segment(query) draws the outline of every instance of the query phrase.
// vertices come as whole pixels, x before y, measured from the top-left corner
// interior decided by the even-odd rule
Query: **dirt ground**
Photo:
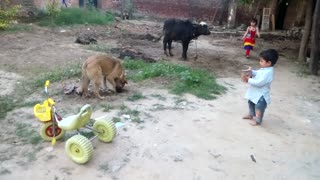
[[[191,95],[177,96],[169,93],[165,88],[166,81],[158,80],[149,80],[138,83],[129,82],[125,92],[120,94],[110,94],[104,101],[63,94],[62,89],[63,84],[77,84],[80,77],[51,84],[50,89],[59,108],[64,115],[75,113],[82,105],[89,103],[96,107],[92,117],[106,116],[111,119],[118,116],[121,104],[140,112],[140,124],[120,117],[125,126],[118,127],[118,134],[112,143],[107,144],[94,140],[94,151],[92,159],[86,165],[78,165],[69,159],[64,150],[65,141],[58,141],[53,151],[49,142],[41,142],[35,145],[30,143],[18,135],[21,124],[37,132],[42,124],[33,115],[32,106],[15,109],[9,113],[5,119],[1,120],[0,137],[0,180],[30,179],[75,180],[75,179],[164,180],[261,179],[276,179],[305,180],[320,179],[320,95],[320,77],[300,76],[301,68],[293,60],[298,50],[299,41],[280,40],[274,39],[269,40],[259,39],[250,59],[245,59],[240,36],[224,36],[220,35],[202,36],[197,42],[197,60],[195,56],[196,52],[195,43],[191,43],[188,53],[189,58],[186,62],[181,60],[181,44],[173,43],[175,57],[168,58],[163,55],[162,44],[135,37],[148,33],[159,36],[161,30],[161,23],[143,20],[135,21],[123,21],[113,26],[84,26],[53,28],[44,28],[32,25],[32,31],[13,33],[0,33],[0,94],[14,96],[20,92],[15,87],[26,80],[37,78],[40,72],[46,71],[76,63],[82,63],[88,56],[99,53],[74,42],[78,34],[89,34],[97,38],[99,46],[105,47],[106,53],[110,53],[113,48],[126,47],[133,48],[155,59],[165,59],[169,62],[207,69],[216,75],[219,83],[228,88],[227,92],[215,100],[203,100]],[[280,58],[275,67],[275,78],[272,86],[271,103],[266,112],[262,126],[253,127],[240,118],[249,111],[244,95],[248,85],[239,80],[240,70],[250,66],[258,68],[258,53],[265,48],[275,48],[280,52]],[[44,100],[39,89],[24,100],[27,101]],[[145,98],[132,102],[127,99],[130,95],[141,92]],[[111,105],[115,108],[103,113],[103,105]]]

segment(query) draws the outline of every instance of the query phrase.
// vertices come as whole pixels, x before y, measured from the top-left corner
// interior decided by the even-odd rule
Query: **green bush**
[[[10,21],[15,19],[17,16],[18,11],[21,7],[20,5],[10,6],[9,7],[9,2],[10,1],[6,0],[2,3],[0,3],[0,30],[4,30],[8,28],[9,24]]]
[[[66,25],[85,24],[91,24],[100,25],[109,24],[113,22],[114,20],[114,15],[111,13],[107,12],[107,13],[93,9],[72,8],[64,8],[55,16],[50,18],[54,18],[53,19],[50,23],[49,16],[45,17],[40,21],[40,25],[47,26],[53,25],[60,26]]]

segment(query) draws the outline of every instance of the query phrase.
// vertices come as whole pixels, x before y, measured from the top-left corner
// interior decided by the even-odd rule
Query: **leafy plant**
[[[95,9],[91,9],[73,8],[64,8],[55,16],[50,16],[53,17],[51,25],[48,21],[47,17],[43,17],[39,24],[43,26],[62,26],[66,25],[85,24],[90,24],[103,25],[112,23],[114,20],[114,15],[111,13],[105,13]]]
[[[22,8],[21,7],[20,5],[10,6],[9,4],[9,0],[4,0],[4,2],[0,3],[0,30],[4,30],[8,28],[9,27],[9,23],[10,21],[15,19],[17,16],[18,11]]]

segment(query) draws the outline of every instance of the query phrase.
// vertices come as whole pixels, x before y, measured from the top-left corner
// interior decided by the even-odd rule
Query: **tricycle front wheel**
[[[51,141],[52,140],[54,136],[53,129],[53,124],[50,120],[50,122],[47,122],[42,125],[40,131],[40,135],[43,139],[47,141]],[[55,133],[55,139],[58,140],[62,138],[64,136],[65,132],[65,131],[57,126],[57,124],[54,125]]]

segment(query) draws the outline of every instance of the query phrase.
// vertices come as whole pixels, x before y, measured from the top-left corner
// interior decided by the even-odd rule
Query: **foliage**
[[[238,3],[241,5],[248,5],[253,3],[255,1],[253,0],[238,0]]]
[[[48,71],[47,71],[44,73],[39,73],[36,78],[34,78],[31,82],[27,82],[33,87],[43,87],[43,85],[46,80],[50,80],[50,82],[55,82],[73,77],[77,77],[81,75],[81,66],[80,62],[75,64],[60,66],[58,66],[52,70]]]
[[[19,10],[21,7],[20,5],[10,6],[9,5],[9,0],[5,0],[4,2],[0,3],[0,30],[4,30],[8,28],[9,24],[10,21],[15,19]]]
[[[16,125],[16,129],[15,131],[17,136],[18,136],[26,140],[31,144],[39,144],[42,140],[38,132],[33,129],[30,124],[22,123],[17,123]]]
[[[60,3],[59,5],[58,1],[54,0],[48,0],[47,3],[46,8],[48,15],[54,18],[55,17],[59,14],[60,10]]]
[[[96,9],[92,9],[72,8],[63,8],[57,15],[53,17],[51,24],[48,22],[48,18],[46,16],[42,18],[42,19],[39,24],[43,26],[61,26],[66,25],[85,24],[90,24],[103,25],[112,23],[114,20],[114,16],[113,14],[109,12],[105,13],[97,10]]]
[[[143,95],[141,92],[136,92],[138,93],[135,93],[127,98],[129,99],[127,100],[132,101],[137,101],[146,97],[144,96]]]
[[[214,76],[208,72],[203,70],[198,69],[194,69],[181,65],[175,65],[163,62],[157,63],[146,63],[140,60],[131,60],[129,59],[124,62],[123,66],[127,69],[133,70],[128,74],[128,78],[134,81],[140,81],[151,78],[158,77],[165,77],[173,80],[170,86],[173,93],[178,94],[190,93],[204,99],[214,99],[216,95],[220,94],[225,91],[225,88],[217,83]]]
[[[16,103],[14,101],[12,97],[8,96],[0,96],[0,119],[2,119],[6,117],[7,112],[11,111],[12,110],[16,107]]]

